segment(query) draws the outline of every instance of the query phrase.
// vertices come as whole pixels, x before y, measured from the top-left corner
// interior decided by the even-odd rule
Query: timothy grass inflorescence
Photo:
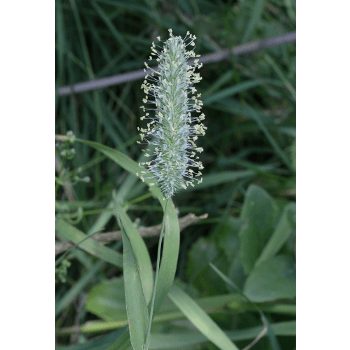
[[[201,57],[193,52],[195,36],[187,32],[186,37],[174,36],[169,28],[170,38],[165,41],[162,50],[158,52],[157,47],[153,42],[151,47],[152,53],[158,63],[158,70],[151,69],[146,62],[145,66],[153,72],[146,77],[141,87],[147,95],[142,101],[146,104],[153,104],[156,108],[148,108],[141,106],[145,114],[141,119],[149,120],[146,128],[138,128],[142,140],[155,147],[152,154],[145,153],[146,157],[156,157],[139,165],[147,165],[147,170],[140,174],[141,179],[144,180],[144,175],[149,174],[155,179],[164,196],[168,201],[179,188],[186,188],[190,185],[194,187],[194,181],[201,182],[201,171],[203,166],[195,152],[202,152],[204,148],[198,147],[195,143],[199,135],[204,135],[206,127],[200,122],[204,119],[204,114],[193,116],[192,112],[200,112],[203,102],[199,99],[201,94],[196,94],[196,90],[193,85],[201,80],[200,74],[194,72],[196,68],[201,68],[202,64],[198,64],[199,59],[195,59],[193,65],[188,64],[188,58]],[[191,50],[186,50],[187,46],[191,46]],[[150,149],[144,150],[151,153]],[[152,61],[152,56],[148,59]]]

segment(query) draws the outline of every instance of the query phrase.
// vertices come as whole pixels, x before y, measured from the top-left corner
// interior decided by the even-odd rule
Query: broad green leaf
[[[244,287],[244,293],[251,301],[258,302],[263,302],[272,301],[289,298],[294,299],[296,294],[295,264],[291,257],[280,255],[263,262],[253,270],[246,280]]]
[[[174,284],[169,293],[169,297],[201,333],[218,347],[223,350],[238,350],[238,348],[232,343],[228,337],[223,331],[193,299],[187,294]]]
[[[130,340],[134,350],[143,350],[146,339],[147,330],[149,322],[149,318],[146,299],[143,291],[141,277],[140,266],[135,253],[134,247],[125,229],[123,219],[121,225],[123,244],[123,260],[124,280],[125,296],[129,327],[130,336]]]
[[[123,267],[123,259],[121,254],[109,248],[104,246],[97,242],[92,239],[88,239],[78,245],[79,247],[92,255],[97,257],[114,265],[118,267]],[[61,219],[56,220],[56,229],[58,236],[67,239],[73,243],[77,243],[83,240],[86,236],[85,234],[73,226]]]
[[[291,216],[295,217],[296,208],[295,203],[288,203],[285,207],[281,217],[276,228],[268,242],[264,248],[259,258],[256,262],[255,266],[259,265],[263,262],[275,256],[286,241],[294,229],[291,222]]]
[[[221,222],[219,227],[217,231],[215,232],[215,236],[211,236],[211,239],[215,242],[217,242],[218,247],[223,251],[228,259],[232,261],[232,255],[236,253],[239,247],[239,241],[238,236],[240,228],[242,223],[240,219],[235,217],[229,216],[225,221]]]
[[[214,237],[212,237],[213,241],[218,245],[225,254],[226,257],[225,262],[222,256],[220,260],[214,261],[216,266],[226,273],[232,280],[235,284],[242,288],[246,277],[244,271],[242,264],[241,259],[239,252],[239,231],[242,224],[241,219],[229,216],[226,221],[221,223],[219,228]],[[231,292],[235,290],[225,284],[225,289]],[[210,273],[214,273],[213,269],[209,269]]]
[[[245,196],[243,208],[241,214],[242,225],[240,231],[240,247],[242,263],[245,270],[248,274],[251,272],[257,259],[258,259],[274,228],[273,226],[278,214],[278,209],[273,200],[265,190],[255,185],[250,185]]]

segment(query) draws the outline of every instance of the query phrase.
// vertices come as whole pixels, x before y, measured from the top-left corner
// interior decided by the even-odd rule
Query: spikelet
[[[147,166],[147,171],[140,176],[143,181],[145,175],[154,179],[166,199],[170,198],[180,189],[202,182],[201,173],[203,166],[195,152],[202,152],[204,148],[198,147],[195,143],[199,135],[204,135],[206,127],[201,122],[204,118],[204,114],[193,116],[192,112],[200,112],[203,102],[199,99],[201,94],[196,94],[196,89],[192,86],[202,79],[199,74],[194,72],[196,68],[201,68],[202,64],[198,64],[199,59],[195,59],[193,65],[188,65],[188,58],[197,57],[192,49],[195,45],[193,41],[197,38],[188,32],[184,39],[179,36],[174,36],[169,28],[170,37],[165,41],[162,49],[158,50],[156,44],[152,43],[152,54],[158,63],[158,70],[154,70],[145,63],[146,68],[150,70],[151,74],[147,75],[141,87],[147,95],[143,100],[144,104],[154,105],[153,108],[140,107],[145,113],[141,120],[147,119],[147,128],[139,128],[141,140],[147,144],[154,146],[153,154],[146,153],[145,157],[154,157],[154,159],[139,164]],[[191,47],[190,51],[185,50],[187,46]],[[147,148],[145,152],[151,152]]]

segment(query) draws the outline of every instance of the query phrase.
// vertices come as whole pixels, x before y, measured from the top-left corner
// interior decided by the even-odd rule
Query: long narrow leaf
[[[165,220],[165,233],[162,257],[158,280],[156,292],[156,297],[155,304],[154,308],[155,312],[160,308],[173,283],[175,275],[177,264],[179,252],[180,234],[179,224],[177,214],[173,202],[171,201],[168,206],[167,210],[167,214]],[[163,200],[160,204],[164,205]]]
[[[153,342],[150,348],[151,350],[176,349],[180,349],[186,346],[192,346],[201,344],[207,342],[207,339],[204,335],[193,332],[190,333],[186,332],[187,333],[167,334],[154,334],[153,338]],[[259,333],[261,331],[261,327],[252,327],[252,328],[230,331],[225,331],[225,334],[230,340],[235,341],[247,340],[255,338]],[[296,332],[296,321],[289,321],[287,322],[283,322],[272,324],[271,327],[275,334],[279,336],[295,336]]]
[[[111,349],[111,346],[117,343],[117,341],[121,342],[121,340],[126,332],[127,336],[128,336],[127,331],[127,327],[124,327],[120,329],[109,334],[105,336],[99,337],[96,339],[94,339],[82,344],[78,344],[70,346],[61,347],[57,347],[57,349],[62,350],[106,350]],[[122,350],[119,347],[118,348],[118,350]],[[115,346],[114,349],[117,349]]]
[[[180,233],[177,214],[172,200],[168,205],[163,250],[163,255],[164,259],[162,259],[159,274],[158,284],[154,311],[158,310],[168,292],[173,282],[177,265],[180,240]],[[77,139],[76,140],[94,148],[104,154],[127,171],[135,175],[145,169],[129,158],[129,157],[122,153],[109,147],[102,145],[96,142]],[[155,197],[157,197],[164,210],[165,208],[165,201],[163,200],[163,196],[160,190],[154,186],[149,188]],[[145,183],[150,184],[151,180],[145,179]]]
[[[117,340],[110,346],[105,350],[131,350],[132,348],[131,344],[130,343],[130,338],[128,333],[128,329],[125,329],[125,330]]]
[[[169,334],[155,333],[152,337],[152,343],[150,347],[151,350],[176,349],[180,349],[183,347],[197,345],[207,342],[207,338],[198,332],[187,332],[183,333]],[[115,337],[117,333],[113,332],[105,336],[92,340],[84,344],[56,348],[60,350],[106,350],[103,348],[97,347],[97,345],[104,344],[104,346],[111,344],[113,337]],[[239,341],[252,339],[256,337],[261,330],[261,327],[254,327],[250,328],[230,331],[225,331],[226,336],[233,341]],[[296,336],[296,321],[285,321],[287,322],[272,323],[271,327],[276,336]],[[115,343],[106,349],[107,350],[126,350],[128,335],[126,330],[118,339]],[[93,345],[96,344],[96,349],[89,344]],[[124,336],[126,332],[127,338]]]
[[[167,211],[167,215],[165,219],[165,233],[162,258],[160,268],[154,308],[154,313],[158,310],[172,286],[175,275],[179,253],[180,237],[180,232],[177,214],[173,202],[170,200]],[[95,142],[76,139],[81,142],[90,146],[101,152],[111,159],[127,171],[135,175],[145,169],[139,165],[124,154],[109,147],[100,144]],[[154,196],[158,199],[164,210],[165,210],[165,202],[162,193],[157,187],[149,187]],[[145,183],[149,185],[151,181],[145,178]]]
[[[109,248],[104,246],[97,242],[91,239],[88,239],[79,244],[79,247],[91,254],[120,268],[123,266],[123,259],[121,254]],[[74,243],[78,243],[87,238],[85,234],[73,226],[61,219],[56,220],[56,230],[59,236],[67,239]]]
[[[145,169],[137,165],[137,163],[121,152],[113,149],[109,147],[96,142],[78,139],[75,140],[82,143],[94,148],[104,154],[108,157],[114,161],[123,168],[129,172],[135,174],[140,171]]]
[[[168,295],[170,298],[186,316],[201,333],[216,345],[219,349],[226,350],[238,350],[238,349],[225,333],[208,315],[191,297],[175,285],[173,285]]]
[[[143,350],[146,339],[147,330],[149,322],[149,318],[146,300],[142,286],[141,277],[140,266],[135,254],[134,245],[132,244],[128,234],[124,227],[124,223],[121,219],[122,223],[120,225],[122,231],[123,247],[123,260],[124,278],[125,298],[128,317],[130,340],[134,350]]]
[[[105,261],[98,261],[83,277],[78,280],[70,290],[66,293],[64,295],[56,304],[55,309],[55,316],[59,315],[61,311],[71,303],[82,291],[95,274],[100,270],[105,263],[103,262]]]
[[[144,295],[148,304],[150,300],[152,294],[153,286],[153,273],[151,261],[147,248],[142,238],[133,225],[130,219],[119,204],[115,203],[115,206],[118,212],[117,214],[121,220],[123,225],[122,231],[123,233],[123,228],[128,237],[137,261],[139,268],[141,282]],[[124,274],[126,273],[124,270]]]

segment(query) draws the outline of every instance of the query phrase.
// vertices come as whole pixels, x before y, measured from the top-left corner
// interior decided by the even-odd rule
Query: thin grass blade
[[[159,274],[159,275],[155,306],[155,312],[158,310],[169,290],[173,282],[177,265],[180,240],[180,232],[177,215],[174,204],[170,200],[167,211],[167,215],[165,229],[165,233],[163,249],[163,257],[167,258],[162,259]],[[114,161],[127,171],[135,175],[145,169],[137,164],[137,163],[121,152],[95,142],[77,139],[76,141],[78,141],[90,146],[101,152]],[[150,190],[163,207],[163,211],[165,208],[165,202],[163,199],[163,195],[157,187],[153,186]],[[148,180],[146,176],[145,183],[149,185],[152,180]]]
[[[121,220],[121,230],[126,234],[128,238],[137,263],[139,275],[141,281],[143,293],[148,304],[151,298],[153,287],[153,273],[151,261],[147,248],[142,238],[133,225],[130,219],[119,204],[116,203],[115,206],[117,211],[116,215],[118,220]],[[124,270],[124,276],[128,273]],[[123,258],[126,256],[123,254]],[[126,294],[128,293],[126,289]],[[124,237],[123,242],[124,244]]]
[[[145,297],[141,279],[141,267],[135,253],[135,247],[132,243],[129,237],[129,233],[125,228],[123,220],[119,216],[119,224],[122,232],[123,246],[123,261],[124,279],[125,297],[129,328],[130,336],[130,340],[134,350],[143,350],[146,339],[147,330],[149,322],[149,318],[146,299]]]
[[[191,297],[175,285],[173,285],[168,295],[170,298],[200,332],[212,342],[221,350],[238,350],[238,349],[225,333],[208,315]]]
[[[78,243],[84,241],[78,245],[79,247],[92,255],[121,268],[123,265],[123,259],[121,254],[109,248],[104,246],[97,242],[91,239],[83,240],[88,237],[82,232],[73,226],[61,219],[56,220],[56,230],[59,237],[65,238],[74,243]]]

